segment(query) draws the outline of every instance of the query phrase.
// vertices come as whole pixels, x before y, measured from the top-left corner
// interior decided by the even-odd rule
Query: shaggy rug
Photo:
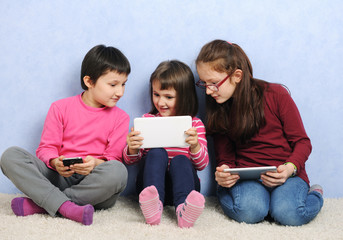
[[[120,197],[114,208],[95,212],[94,217],[93,224],[89,226],[85,226],[67,219],[40,214],[24,217],[18,217],[14,215],[10,207],[11,200],[19,195],[0,194],[0,240],[11,239],[47,239],[51,240],[58,239],[71,239],[76,240],[93,239],[97,239],[101,240],[105,239],[154,239],[158,240],[167,239],[191,239],[196,240],[209,239],[213,240],[234,239],[288,239],[343,239],[343,198],[337,199],[325,199],[324,205],[318,216],[310,223],[300,227],[281,226],[277,224],[266,221],[256,224],[252,224],[238,223],[225,217],[215,197],[206,197],[206,206],[204,212],[197,221],[194,227],[189,229],[181,229],[177,227],[176,218],[173,207],[165,207],[163,214],[161,224],[157,226],[151,226],[144,223],[144,220],[137,202],[134,198],[128,197]]]

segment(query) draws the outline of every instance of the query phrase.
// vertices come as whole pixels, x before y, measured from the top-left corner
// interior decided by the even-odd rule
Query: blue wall
[[[1,73],[0,116],[0,153],[12,145],[20,146],[34,153],[39,141],[45,117],[51,103],[56,100],[80,93],[79,75],[81,62],[86,52],[93,46],[101,43],[118,47],[130,60],[132,68],[125,94],[118,104],[133,118],[141,115],[149,110],[148,81],[150,74],[161,61],[169,59],[178,59],[190,65],[195,73],[194,61],[201,47],[207,42],[217,38],[225,39],[240,44],[249,56],[254,68],[254,76],[269,81],[282,83],[288,86],[300,111],[308,134],[312,141],[313,150],[306,166],[312,183],[319,183],[323,185],[326,197],[343,197],[343,190],[340,170],[343,170],[341,125],[343,114],[340,105],[343,99],[342,84],[343,69],[341,61],[343,56],[343,2],[338,0],[326,1],[312,0],[264,1],[217,1],[213,0],[195,1],[161,1],[157,0],[107,1],[40,1],[2,1],[0,8],[0,45],[1,49],[0,64]],[[203,194],[209,195],[214,193],[214,183],[213,178],[214,162],[200,174]],[[19,190],[0,172],[0,193],[15,193]],[[129,167],[130,183],[124,194],[132,193],[136,167]],[[203,116],[204,108],[202,100],[199,116]]]

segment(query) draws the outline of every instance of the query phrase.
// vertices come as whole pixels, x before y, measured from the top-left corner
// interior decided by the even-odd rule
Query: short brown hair
[[[81,68],[81,86],[84,90],[88,90],[88,88],[85,84],[83,80],[84,76],[89,76],[93,84],[95,85],[99,77],[108,72],[109,71],[114,71],[120,74],[130,75],[129,74],[131,70],[130,64],[128,60],[124,54],[118,49],[114,47],[102,45],[97,45],[88,51],[83,60]]]

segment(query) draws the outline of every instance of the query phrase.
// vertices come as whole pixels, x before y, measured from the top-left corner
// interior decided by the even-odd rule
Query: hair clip
[[[232,44],[232,43],[228,41],[226,42],[229,43],[231,46]]]

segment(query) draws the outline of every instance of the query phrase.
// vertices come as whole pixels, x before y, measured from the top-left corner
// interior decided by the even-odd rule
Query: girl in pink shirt
[[[1,167],[3,172],[27,197],[19,197],[12,200],[11,208],[17,216],[25,216],[40,213],[48,213],[53,216],[58,213],[65,217],[86,225],[92,224],[94,209],[105,209],[113,206],[121,192],[125,189],[127,182],[127,171],[122,161],[122,154],[129,128],[129,116],[115,105],[124,94],[125,86],[130,69],[130,64],[126,57],[116,48],[99,45],[92,48],[86,55],[82,63],[81,74],[81,86],[85,90],[82,94],[57,101],[52,104],[46,118],[39,146],[36,152],[37,157],[18,147],[11,147],[4,152],[1,159]],[[62,160],[67,157],[82,157],[82,163],[73,164],[66,167]]]
[[[153,225],[160,223],[162,213],[164,205],[174,205],[175,207],[179,227],[192,227],[204,208],[204,197],[199,193],[200,189],[200,182],[196,171],[204,169],[208,164],[209,159],[208,156],[206,134],[204,126],[200,119],[195,116],[198,109],[198,104],[195,90],[193,73],[188,66],[179,61],[174,60],[162,62],[151,75],[150,81],[150,85],[152,108],[150,112],[142,116],[145,117],[159,117],[188,115],[192,116],[192,127],[185,133],[189,135],[186,140],[190,147],[180,148],[167,148],[139,149],[144,140],[139,136],[140,132],[132,130],[127,137],[127,145],[123,153],[126,164],[132,164],[142,160],[143,166],[138,174],[137,185],[140,206],[147,223]]]

